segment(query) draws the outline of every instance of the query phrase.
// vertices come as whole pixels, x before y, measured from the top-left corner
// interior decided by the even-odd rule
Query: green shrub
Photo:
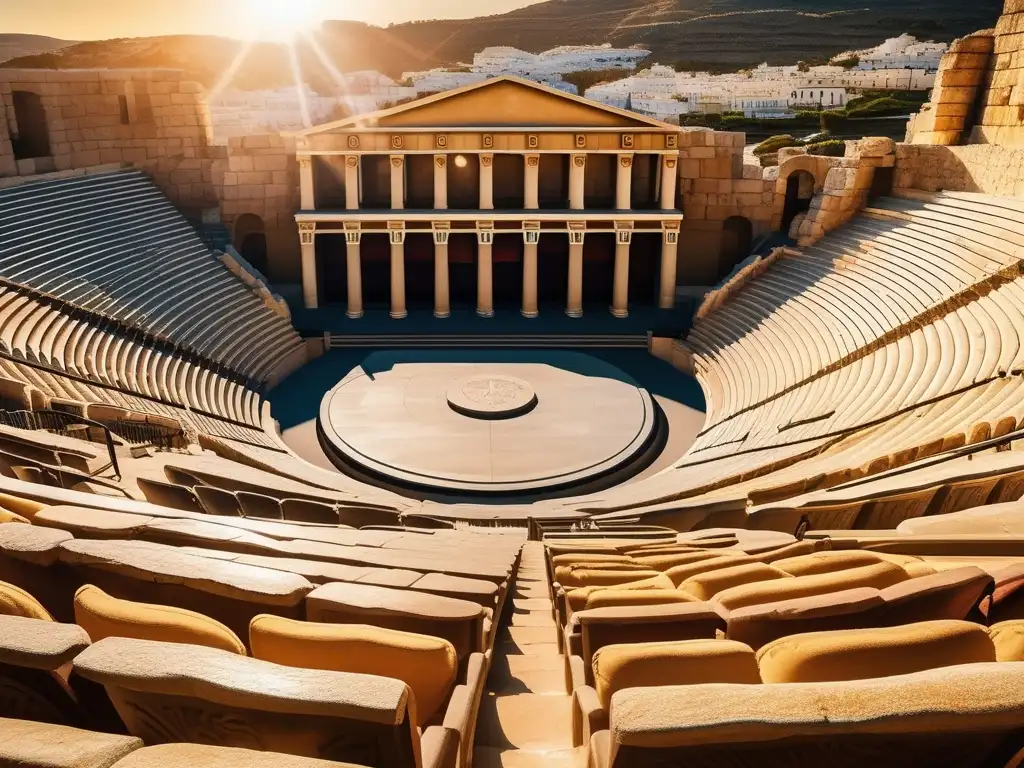
[[[841,140],[831,139],[812,144],[807,146],[807,154],[812,155],[835,157],[843,157],[845,154],[845,142]]]
[[[760,156],[777,152],[781,149],[788,147],[798,147],[803,146],[803,142],[789,134],[784,134],[771,137],[760,143],[753,151],[755,156]]]

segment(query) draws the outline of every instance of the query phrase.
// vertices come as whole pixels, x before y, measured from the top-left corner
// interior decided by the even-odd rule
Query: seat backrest
[[[730,555],[717,550],[696,550],[692,549],[687,550],[683,549],[677,551],[654,551],[643,554],[639,553],[634,555],[634,560],[637,564],[660,571],[666,571],[673,567],[688,565],[699,562]],[[737,558],[743,553],[736,553]]]
[[[733,587],[718,593],[713,600],[730,611],[747,606],[842,591],[859,587],[870,587],[881,589],[908,579],[907,572],[892,563],[880,562],[872,565],[835,572],[767,581]]]
[[[911,624],[905,626],[820,632],[786,636],[763,647],[756,653],[763,683],[828,682],[894,676],[947,666],[996,661],[995,648],[983,626],[965,621],[936,621]]]
[[[864,550],[826,550],[806,555],[775,561],[774,566],[794,576],[801,576],[835,572],[874,564],[883,560],[878,554]]]
[[[881,597],[886,603],[886,617],[884,623],[893,625],[944,619],[966,619],[972,616],[985,598],[993,592],[995,581],[987,572],[975,566],[958,568],[922,576],[904,581],[881,590]],[[979,612],[974,618],[981,617]]]
[[[595,653],[591,661],[595,686],[601,704],[606,710],[610,707],[613,694],[617,691],[629,688],[671,685],[685,685],[707,683],[732,683],[755,684],[760,682],[754,652],[748,647],[735,641],[712,639],[698,639],[663,642],[639,643],[604,646]]]
[[[76,623],[87,631],[93,643],[110,636],[207,646],[243,655],[247,652],[244,643],[226,626],[205,615],[178,607],[129,601],[110,596],[94,585],[84,585],[76,591],[74,603]]]
[[[872,626],[879,624],[886,604],[877,589],[857,588],[849,590],[739,608],[729,612],[727,638],[745,643],[756,650],[778,638],[802,633]]]
[[[17,586],[4,582],[0,582],[0,615],[13,616],[52,621],[52,616],[31,594]]]
[[[625,583],[606,586],[590,586],[577,588],[567,592],[566,599],[571,610],[575,611],[584,609],[590,597],[597,592],[613,588],[617,591],[628,590],[658,590],[673,589],[674,585],[665,574],[659,573],[655,576]]]
[[[669,577],[673,583],[677,587],[687,579],[699,574],[723,568],[728,568],[754,562],[761,562],[759,558],[742,554],[736,555],[725,554],[713,558],[705,559],[699,561],[671,567],[665,571],[665,575]]]
[[[417,718],[416,726],[422,726],[434,720],[452,692],[458,671],[458,661],[454,646],[448,641],[435,637],[364,625],[344,625],[290,620],[274,616],[264,615],[255,617],[250,626],[250,641],[254,657],[284,665],[374,675],[399,679],[409,686],[415,698]]]
[[[998,571],[995,575],[995,587],[987,616],[989,623],[997,623],[1003,621],[1015,619],[1024,619],[1024,563],[1012,565]]]
[[[272,751],[366,765],[383,765],[416,768],[420,765],[414,706],[407,684],[390,678],[284,666],[207,647],[110,637],[93,645],[74,659],[74,674],[103,686],[129,732],[149,745],[181,742]]]
[[[483,651],[483,630],[484,608],[477,603],[459,599],[395,589],[357,584],[334,582],[319,587],[308,595],[306,602],[306,619],[313,622],[369,625],[445,639],[454,646],[460,662],[468,658],[471,653]]]
[[[765,563],[755,562],[716,570],[693,576],[680,584],[678,590],[694,597],[699,600],[708,600],[721,591],[738,585],[783,578],[792,578],[784,571]]]
[[[142,740],[133,737],[100,733],[61,725],[0,717],[0,765],[22,768],[109,768],[115,764],[120,765],[122,759],[143,747]]]
[[[607,607],[653,605],[672,603],[681,603],[696,602],[697,598],[676,589],[624,590],[610,588],[594,591],[586,600],[584,610]]]
[[[193,490],[208,514],[217,516],[242,517],[243,513],[240,503],[234,493],[216,487],[201,485],[197,485]]]
[[[632,568],[624,565],[607,569],[598,567],[592,568],[588,566],[558,566],[555,571],[555,580],[564,588],[568,590],[590,586],[611,586],[656,577],[660,572],[654,569],[642,568]]]
[[[603,753],[595,764],[618,768],[661,765],[682,765],[706,768],[723,765],[756,765],[760,768],[789,768],[798,764],[834,768],[897,768],[938,765],[978,768],[1006,764],[1024,741],[1024,664],[987,663],[949,667],[895,677],[842,682],[765,685],[698,685],[620,690],[612,697],[611,728],[600,747]]]
[[[988,633],[995,649],[997,662],[1010,661],[1015,662],[1024,661],[1024,620],[1011,620],[998,623],[988,628]]]

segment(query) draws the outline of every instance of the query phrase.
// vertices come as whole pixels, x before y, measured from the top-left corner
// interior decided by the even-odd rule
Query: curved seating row
[[[0,269],[6,281],[140,330],[198,354],[256,381],[264,381],[277,364],[302,345],[287,319],[268,309],[263,302],[219,263],[185,219],[142,172],[127,170],[62,180],[34,182],[0,191]]]

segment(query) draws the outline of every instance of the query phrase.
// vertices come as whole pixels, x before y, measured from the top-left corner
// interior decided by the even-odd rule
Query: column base
[[[433,314],[435,318],[442,319],[450,318],[451,314],[450,311],[441,311],[435,310]]]
[[[539,317],[539,311],[535,310],[521,310],[521,316],[525,318],[531,319]]]
[[[486,318],[491,318],[495,315],[493,310],[485,310],[477,309],[476,313],[479,317]]]
[[[668,310],[674,309],[675,304],[675,300],[663,300],[659,302],[659,309]]]
[[[627,318],[629,313],[627,309],[617,309],[613,307],[609,309],[613,317],[620,318]]]
[[[389,314],[392,319],[404,319],[408,317],[408,312],[404,310],[396,312],[397,311],[391,311]]]
[[[571,318],[579,318],[583,317],[583,309],[567,309],[565,312],[566,315]]]
[[[355,312],[351,311],[346,311],[346,317],[350,319],[359,319],[364,317],[364,311],[360,310]]]

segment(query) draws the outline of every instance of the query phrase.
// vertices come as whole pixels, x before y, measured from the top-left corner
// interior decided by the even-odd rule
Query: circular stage
[[[656,407],[650,395],[614,366],[585,374],[542,363],[391,362],[376,369],[372,355],[326,394],[321,404],[318,425],[320,441],[329,458],[343,471],[364,474],[389,485],[458,493],[511,494],[579,486],[633,464],[655,438],[658,422]]]

